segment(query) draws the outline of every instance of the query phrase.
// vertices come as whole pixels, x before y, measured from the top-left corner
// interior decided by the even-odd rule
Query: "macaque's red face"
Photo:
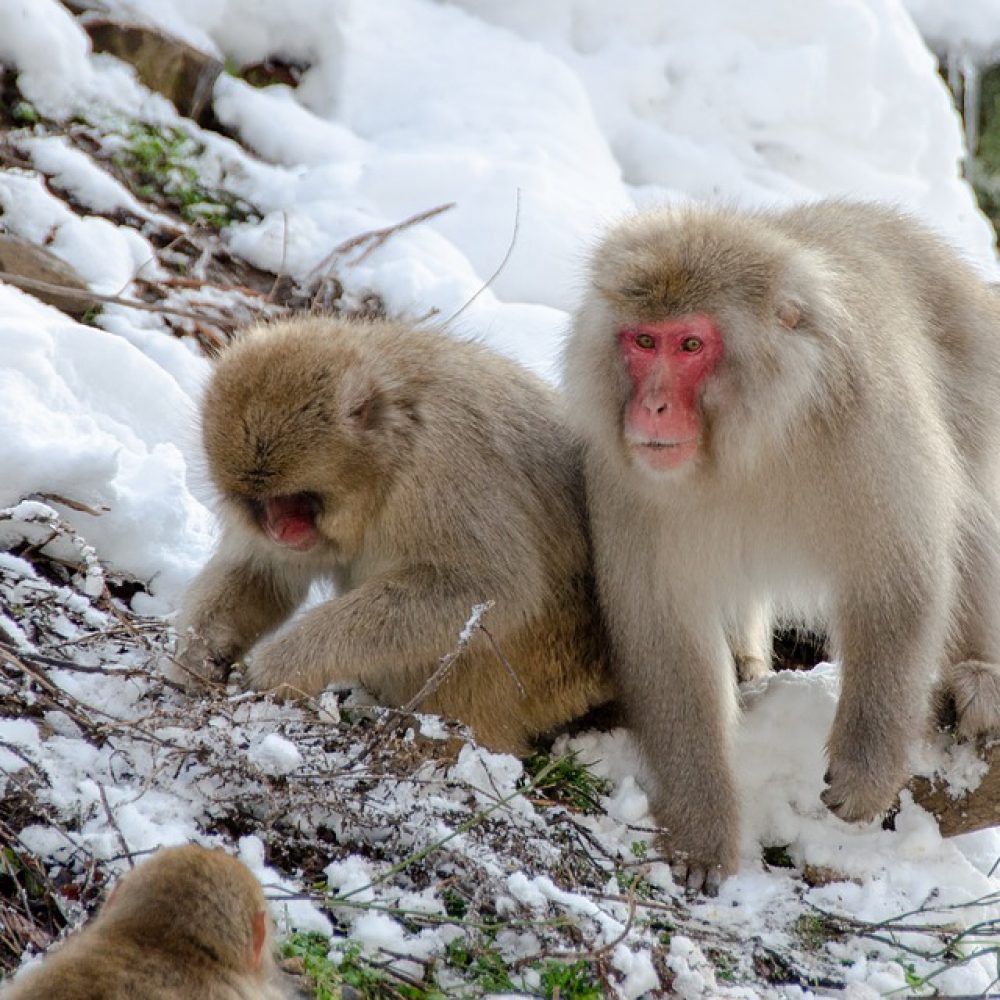
[[[253,503],[254,510],[261,528],[270,539],[280,545],[302,552],[312,549],[321,540],[316,524],[316,517],[319,510],[319,499],[312,493],[296,493],[284,496],[270,497]]]
[[[624,434],[626,443],[639,460],[652,470],[661,471],[677,469],[694,457],[698,450],[703,430],[699,402],[699,389],[715,368],[723,353],[722,337],[714,321],[708,314],[697,313],[656,323],[641,323],[624,327],[618,332],[619,343],[631,383],[631,393],[624,415]]]

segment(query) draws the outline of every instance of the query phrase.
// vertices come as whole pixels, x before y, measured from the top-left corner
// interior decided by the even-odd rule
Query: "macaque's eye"
[[[684,352],[691,353],[696,353],[702,349],[703,343],[700,338],[691,336],[684,339],[681,343],[681,348]]]
[[[640,348],[644,350],[651,350],[655,348],[655,339],[652,335],[645,333],[638,333],[634,339],[634,343]]]

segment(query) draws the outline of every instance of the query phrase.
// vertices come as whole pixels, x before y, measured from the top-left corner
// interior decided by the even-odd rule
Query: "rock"
[[[802,877],[804,882],[811,887],[825,886],[837,882],[851,882],[861,885],[863,880],[855,876],[850,876],[831,867],[811,864],[807,864],[803,868]]]
[[[91,16],[83,18],[82,23],[90,37],[95,51],[108,53],[131,64],[144,85],[170,100],[182,115],[205,125],[211,114],[211,100],[214,84],[224,68],[220,60],[153,28],[120,22],[112,19]]]
[[[909,784],[915,802],[933,814],[937,819],[942,837],[948,837],[1000,825],[1000,742],[980,751],[980,755],[987,763],[988,769],[977,787],[971,792],[953,797],[944,781],[922,777],[914,777]]]
[[[96,300],[89,299],[82,295],[68,295],[60,293],[56,285],[77,292],[89,292],[89,287],[71,266],[44,248],[9,234],[0,233],[0,269],[11,277],[0,277],[1,281],[23,288],[38,299],[73,316],[82,316],[97,305]]]

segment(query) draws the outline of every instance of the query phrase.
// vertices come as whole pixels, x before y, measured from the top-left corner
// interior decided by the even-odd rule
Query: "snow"
[[[830,195],[891,200],[939,230],[988,276],[997,276],[993,237],[960,173],[962,133],[948,94],[910,15],[936,49],[989,53],[1000,41],[1000,9],[994,0],[837,0],[618,4],[605,0],[381,0],[288,0],[106,0],[108,9],[164,28],[221,57],[244,63],[273,55],[309,63],[300,86],[257,89],[226,75],[216,84],[215,113],[252,151],[186,123],[204,145],[203,164],[261,210],[261,219],[229,227],[230,250],[258,266],[302,278],[329,264],[333,249],[354,235],[454,201],[453,208],[397,234],[367,256],[345,253],[335,259],[349,296],[376,290],[395,315],[449,319],[455,335],[475,337],[555,379],[559,343],[580,287],[581,260],[605,223],[635,208],[687,199],[723,199],[749,206],[788,204]],[[150,584],[136,611],[169,613],[211,549],[215,531],[199,469],[195,411],[208,363],[164,331],[159,316],[108,304],[95,327],[80,325],[11,286],[0,284],[0,509],[37,494],[67,518],[102,560]],[[743,868],[715,900],[694,904],[706,920],[750,934],[775,934],[801,911],[801,882],[760,862],[759,844],[785,845],[795,863],[833,869],[846,879],[805,891],[805,904],[875,922],[919,907],[963,905],[999,892],[1000,831],[942,840],[932,820],[906,798],[893,831],[843,824],[822,808],[823,740],[835,707],[837,668],[825,664],[810,673],[779,675],[750,693],[737,756],[744,795]],[[118,182],[62,139],[26,137],[22,149],[41,174],[9,168],[0,174],[0,215],[5,230],[43,245],[74,267],[97,292],[121,296],[156,254],[145,235],[123,222],[71,211],[51,188],[71,191],[85,212],[148,214]],[[0,63],[15,67],[22,94],[47,115],[137,116],[177,125],[176,113],[115,59],[92,56],[80,25],[55,0],[0,0]],[[12,745],[52,770],[60,802],[81,817],[80,837],[102,859],[120,854],[119,835],[136,851],[194,838],[201,806],[188,797],[113,785],[114,764],[75,735],[66,716],[44,741],[31,722],[0,722],[0,775],[22,767]],[[559,742],[612,782],[606,815],[588,818],[592,833],[608,850],[626,857],[651,823],[638,757],[627,733],[586,733]],[[533,807],[517,793],[520,762],[465,747],[449,779],[532,823]],[[507,902],[592,922],[599,942],[612,942],[625,924],[540,875],[509,873]],[[899,955],[852,940],[841,946],[854,998],[906,986]],[[355,937],[414,958],[437,954],[446,942],[445,930],[406,936],[389,916],[371,911],[353,921]],[[261,775],[292,781],[303,765],[301,748],[256,718],[247,757]],[[724,988],[697,942],[677,934],[668,957],[679,996],[719,995]],[[622,997],[639,997],[658,980],[647,947],[617,944],[611,957]],[[359,857],[326,868],[329,890],[372,901],[378,871]],[[976,780],[972,760],[922,745],[916,764],[948,767],[957,788]],[[241,856],[279,896],[297,887],[265,864],[263,844],[251,836],[240,841]],[[939,985],[957,993],[985,990],[993,974],[983,958],[955,969]],[[133,711],[125,681],[108,694],[75,674],[63,681],[109,711]],[[331,932],[330,923],[305,901],[282,903],[284,926]],[[67,851],[66,839],[38,826],[21,835],[28,847],[54,859]],[[653,863],[643,877],[667,897],[673,892],[667,867]],[[23,649],[31,642],[6,610],[0,626]],[[49,494],[86,504],[94,515],[67,508]],[[93,596],[104,578],[94,575],[85,592]],[[119,828],[109,825],[101,788]]]
[[[269,733],[248,751],[248,758],[259,767],[263,773],[273,776],[284,776],[293,773],[302,763],[302,756],[295,744],[276,733]]]
[[[903,0],[907,9],[923,35],[935,50],[945,55],[971,58],[984,62],[994,59],[1000,51],[1000,4],[995,0],[965,0],[961,3],[942,3],[937,0]]]

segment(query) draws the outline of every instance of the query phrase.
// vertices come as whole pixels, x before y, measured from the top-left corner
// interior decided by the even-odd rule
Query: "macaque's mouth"
[[[298,551],[307,551],[315,547],[321,539],[316,523],[316,518],[322,508],[319,499],[314,493],[298,493],[255,500],[252,505],[258,523],[265,534],[278,545]]]
[[[656,450],[667,450],[681,448],[685,448],[696,445],[700,439],[697,436],[681,440],[639,439],[629,439],[628,444],[634,448],[640,448]]]
[[[631,439],[628,443],[637,461],[656,472],[670,471],[684,466],[696,456],[699,448],[700,438],[696,436],[680,440],[644,439]]]

